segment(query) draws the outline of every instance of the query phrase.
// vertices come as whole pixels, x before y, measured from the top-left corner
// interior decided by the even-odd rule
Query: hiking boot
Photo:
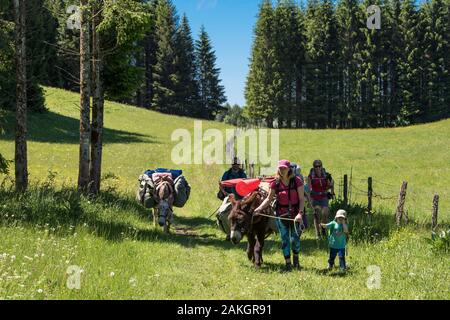
[[[286,264],[284,269],[283,272],[287,273],[292,271],[292,266],[289,262],[289,264]]]
[[[293,265],[294,269],[299,270],[301,269],[299,262],[299,257],[298,255],[294,255],[293,261]]]

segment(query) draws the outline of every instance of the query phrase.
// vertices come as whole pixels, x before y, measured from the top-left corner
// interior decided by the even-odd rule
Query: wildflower
[[[42,292],[43,294],[43,290],[42,289],[38,289],[37,292],[41,294]]]
[[[114,272],[110,272],[109,276],[112,277],[116,276],[115,275],[115,273]]]

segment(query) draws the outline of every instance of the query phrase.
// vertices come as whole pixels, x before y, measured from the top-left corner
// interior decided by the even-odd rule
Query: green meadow
[[[246,241],[237,246],[225,241],[225,236],[217,227],[211,214],[221,203],[216,197],[218,181],[226,167],[217,165],[174,165],[171,160],[171,152],[176,143],[170,138],[176,129],[194,130],[194,119],[171,116],[107,101],[105,108],[105,139],[103,159],[103,194],[94,200],[79,196],[75,189],[78,171],[79,113],[79,95],[58,89],[46,88],[46,103],[50,112],[29,115],[29,135],[28,150],[31,187],[26,195],[14,194],[12,178],[0,175],[0,299],[315,299],[450,299],[450,256],[448,250],[437,250],[431,243],[431,210],[433,195],[440,194],[439,230],[450,230],[450,120],[406,128],[354,130],[280,130],[280,157],[299,163],[306,173],[315,159],[320,158],[336,181],[336,194],[344,174],[351,176],[351,204],[348,209],[352,232],[348,249],[348,272],[344,274],[338,272],[324,273],[328,256],[326,243],[316,241],[311,227],[302,237],[301,270],[286,274],[281,272],[284,263],[278,236],[273,234],[265,243],[263,268],[254,270],[245,253]],[[172,234],[166,236],[160,228],[154,228],[148,211],[134,201],[138,177],[144,170],[157,167],[181,168],[192,187],[191,197],[185,208],[175,210],[176,216]],[[406,205],[408,220],[400,229],[394,225],[394,215],[398,194],[403,180],[408,182]],[[14,159],[14,118],[8,115],[4,135],[0,135],[0,151],[8,159]],[[368,176],[373,177],[374,199],[374,213],[369,218],[362,207],[367,203],[366,189]],[[202,121],[203,130],[216,128],[222,130],[231,128],[221,123]],[[75,266],[79,276],[79,289],[68,286],[74,278],[70,266]],[[373,287],[374,267],[379,271],[379,285]],[[335,211],[340,205],[337,201],[332,207]]]

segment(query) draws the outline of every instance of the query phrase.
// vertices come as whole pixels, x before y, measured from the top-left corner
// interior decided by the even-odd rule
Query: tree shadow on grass
[[[146,208],[136,201],[134,197],[129,196],[129,197],[118,194],[114,192],[102,192],[101,195],[103,202],[116,205],[122,208],[127,209],[131,209],[137,213],[139,218],[144,222],[153,223],[153,218],[152,209]],[[207,227],[213,228],[217,226],[214,220],[203,217],[196,216],[192,217],[188,217],[177,214],[177,208],[174,208],[174,222],[173,226],[176,228],[182,228],[186,230],[192,230]]]
[[[19,194],[8,188],[0,187],[0,225],[7,227],[20,225],[30,228],[46,226],[49,230],[54,229],[54,235],[63,237],[72,235],[80,228],[86,228],[87,233],[112,242],[120,242],[128,240],[133,240],[145,242],[172,243],[191,248],[199,246],[210,246],[225,249],[232,249],[236,248],[229,242],[218,238],[213,235],[196,232],[199,225],[212,226],[213,222],[208,219],[199,217],[177,217],[171,234],[165,234],[160,226],[153,228],[153,222],[148,217],[148,211],[130,197],[123,197],[114,193],[102,193],[97,199],[88,199],[79,195],[76,190],[68,188],[55,190],[52,186],[31,186],[25,194]],[[145,222],[145,227],[124,221],[133,217],[134,214]],[[115,218],[118,212],[128,216],[123,220]],[[194,232],[179,232],[185,227]],[[111,215],[102,211],[111,211]]]
[[[211,237],[211,235],[189,233],[177,234],[177,229],[176,225],[172,225],[171,232],[170,234],[164,234],[161,227],[137,228],[127,223],[108,221],[104,221],[100,219],[91,221],[89,228],[90,232],[97,236],[113,242],[121,242],[127,239],[144,242],[159,243],[174,243],[189,248],[194,248],[198,246],[207,246],[218,247],[224,249],[233,249],[233,245],[226,241]]]
[[[79,144],[79,120],[49,111],[42,114],[38,114],[30,113],[29,118],[28,133],[27,137],[28,141],[68,144]],[[104,144],[113,143],[157,143],[155,137],[148,135],[123,131],[114,129],[104,128]],[[13,141],[15,137],[14,130],[15,121],[12,114],[8,114],[6,118],[6,123],[4,127],[5,131],[5,135],[0,135],[0,140]]]

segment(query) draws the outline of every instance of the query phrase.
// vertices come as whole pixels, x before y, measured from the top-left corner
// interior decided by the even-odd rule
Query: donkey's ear
[[[245,205],[246,205],[253,202],[256,196],[257,196],[257,192],[253,192],[252,194],[247,197],[247,198],[243,200],[242,204]]]

